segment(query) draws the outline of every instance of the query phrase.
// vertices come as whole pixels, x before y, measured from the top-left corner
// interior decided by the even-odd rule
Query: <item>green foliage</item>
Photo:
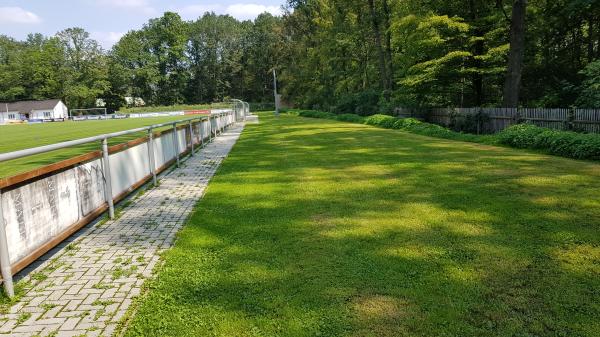
[[[390,129],[394,128],[394,125],[397,119],[398,118],[396,118],[392,116],[380,114],[376,114],[365,118],[364,123],[368,125],[377,126]]]
[[[364,123],[366,118],[365,117],[354,114],[340,114],[336,116],[335,115],[335,119],[339,121],[349,122],[354,123]]]
[[[424,123],[414,118],[399,118],[394,124],[394,129],[406,129],[415,126],[423,124]]]
[[[579,159],[600,159],[600,135],[579,133],[553,130],[539,127],[529,124],[520,124],[508,128],[499,133],[498,136],[500,143],[519,148],[528,148],[541,150],[553,154],[561,156]]]
[[[289,0],[289,12],[280,18],[264,12],[253,21],[240,21],[228,15],[205,14],[195,20],[185,21],[176,13],[168,12],[127,33],[106,53],[82,28],[67,28],[52,38],[32,33],[24,42],[0,35],[0,100],[63,98],[71,108],[92,107],[96,98],[103,98],[110,110],[117,110],[123,105],[125,96],[140,97],[150,105],[163,105],[210,103],[233,97],[256,102],[272,102],[272,69],[278,70],[279,92],[290,105],[342,114],[351,113],[365,116],[377,113],[390,113],[397,107],[498,106],[502,99],[509,43],[510,1],[427,1]],[[575,104],[582,107],[599,107],[600,101],[598,95],[600,47],[598,43],[600,8],[593,0],[528,1],[525,55],[522,75],[521,106],[567,107]],[[472,125],[455,129],[473,131]]]
[[[368,90],[353,94],[343,95],[338,101],[337,105],[333,108],[333,112],[337,114],[357,114],[363,116],[367,116],[377,112],[377,110],[379,99],[379,92],[372,90]]]
[[[582,107],[596,108],[600,107],[600,60],[596,61],[588,64],[581,73],[585,78],[581,85],[580,90],[579,96],[577,100],[577,106]]]

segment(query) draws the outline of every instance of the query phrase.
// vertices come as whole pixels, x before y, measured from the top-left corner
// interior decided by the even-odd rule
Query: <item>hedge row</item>
[[[499,142],[503,144],[518,148],[539,149],[555,155],[579,159],[600,159],[600,135],[592,134],[587,134],[565,131],[561,131],[538,127],[530,124],[520,124],[509,127],[498,134]]]
[[[521,124],[510,127],[497,134],[483,136],[456,132],[438,125],[427,123],[411,118],[398,118],[387,115],[378,114],[367,117],[351,114],[345,114],[337,115],[332,113],[312,110],[302,110],[297,112],[298,116],[329,119],[364,124],[390,129],[398,129],[422,135],[449,139],[482,143],[491,144],[502,144],[518,148],[524,148],[540,150],[552,154],[571,158],[600,160],[600,135],[560,131],[543,128],[528,124]]]
[[[481,136],[470,134],[461,133],[450,130],[438,125],[422,122],[413,118],[398,118],[387,115],[378,114],[365,117],[353,114],[344,114],[338,115],[328,112],[309,110],[301,110],[296,113],[303,117],[320,118],[365,124],[390,129],[398,129],[421,135],[457,140],[493,144],[497,142],[493,136]]]

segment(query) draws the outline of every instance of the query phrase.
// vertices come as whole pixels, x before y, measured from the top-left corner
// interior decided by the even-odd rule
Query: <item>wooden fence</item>
[[[479,133],[493,133],[498,132],[512,125],[520,123],[530,123],[542,127],[560,130],[567,130],[591,133],[600,133],[600,109],[541,108],[420,108],[395,108],[395,115],[399,117],[412,117],[457,130]]]

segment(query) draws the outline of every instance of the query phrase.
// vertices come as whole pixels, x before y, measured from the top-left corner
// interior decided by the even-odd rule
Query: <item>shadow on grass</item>
[[[259,126],[248,126],[229,158],[223,164],[174,249],[165,254],[165,263],[126,335],[313,336],[591,336],[600,335],[600,235],[600,165],[487,146],[442,140],[357,125],[284,116],[278,119],[263,114]]]

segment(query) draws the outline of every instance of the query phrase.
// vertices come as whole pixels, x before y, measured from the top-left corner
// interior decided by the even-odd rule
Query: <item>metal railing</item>
[[[245,120],[247,103],[236,100],[236,104],[243,105],[241,118],[238,117],[238,107],[234,106],[233,111],[213,114],[206,116],[195,117],[122,131],[85,138],[0,154],[0,162],[5,162],[11,160],[94,142],[100,142],[102,167],[104,174],[104,195],[108,209],[108,213],[111,220],[115,216],[111,182],[110,161],[108,140],[112,138],[147,131],[148,157],[152,182],[156,187],[157,181],[157,172],[153,146],[154,132],[157,129],[172,126],[173,142],[175,149],[175,157],[176,165],[180,166],[180,157],[178,125],[185,124],[189,125],[186,132],[190,134],[191,151],[189,155],[193,156],[195,151],[194,145],[195,141],[202,147],[207,137],[209,142],[222,133],[227,126],[222,117],[233,115],[233,121]],[[6,230],[6,226],[4,222],[2,204],[2,190],[0,190],[0,271],[2,276],[5,293],[10,297],[14,296],[13,276]],[[194,123],[208,121],[208,135],[204,135],[202,124],[197,135],[194,134]],[[185,142],[187,143],[187,136]]]

